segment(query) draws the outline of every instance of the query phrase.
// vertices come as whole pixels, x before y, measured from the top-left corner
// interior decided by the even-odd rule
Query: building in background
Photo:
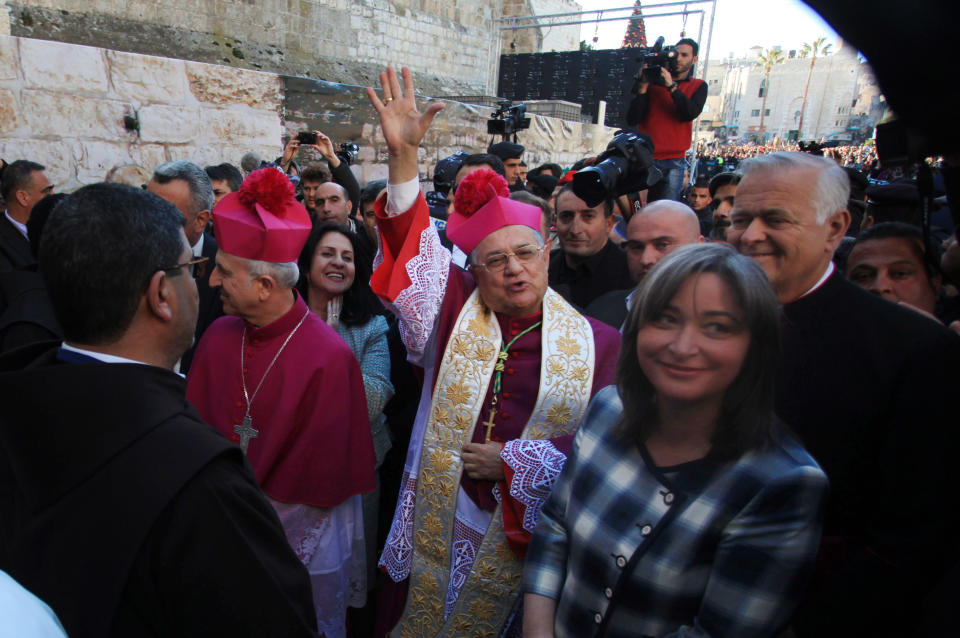
[[[505,29],[501,34],[501,54],[519,53],[533,53],[571,51],[579,49],[580,33],[580,24],[560,26],[550,26],[522,29]],[[573,0],[503,0],[503,18],[520,17],[535,15],[540,16],[556,14],[582,12],[582,6]],[[575,21],[579,18],[572,17],[570,21]]]
[[[872,136],[874,126],[886,113],[886,104],[870,68],[854,48],[841,41],[835,53],[818,56],[811,73],[809,58],[800,56],[796,50],[787,51],[783,62],[772,67],[768,86],[764,82],[764,70],[755,63],[761,48],[756,46],[746,57],[711,61],[707,72],[708,96],[706,107],[697,124],[696,129],[698,140],[727,139],[762,141],[785,140],[833,140],[858,143]],[[809,85],[801,130],[801,109],[809,75]],[[764,90],[767,94],[762,131],[760,122]]]

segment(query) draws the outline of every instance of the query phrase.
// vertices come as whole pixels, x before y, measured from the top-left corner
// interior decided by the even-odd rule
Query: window
[[[765,109],[764,114],[765,116],[769,116],[770,114],[770,109]]]
[[[758,109],[753,109],[751,112],[751,116],[754,117],[758,117],[760,114],[760,110]]]
[[[735,111],[734,114],[734,119],[739,119],[740,117],[740,111]]]

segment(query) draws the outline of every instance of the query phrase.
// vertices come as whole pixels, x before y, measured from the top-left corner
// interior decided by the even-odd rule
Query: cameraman
[[[660,199],[671,199],[679,201],[685,166],[684,156],[690,145],[692,134],[692,122],[702,111],[707,95],[707,84],[701,80],[691,77],[691,72],[698,58],[698,44],[690,38],[684,38],[677,43],[675,69],[671,72],[665,67],[660,67],[661,77],[651,84],[641,71],[633,88],[634,97],[629,105],[626,124],[650,135],[654,143],[655,164],[663,174],[662,180],[649,189],[647,201],[651,202]]]

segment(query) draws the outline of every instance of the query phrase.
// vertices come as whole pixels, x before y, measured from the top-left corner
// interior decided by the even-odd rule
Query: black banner
[[[599,100],[607,101],[605,124],[612,127],[626,126],[625,118],[634,77],[640,66],[635,48],[622,49],[501,55],[498,96],[516,101],[531,100],[562,100],[581,104],[581,112],[595,122]]]

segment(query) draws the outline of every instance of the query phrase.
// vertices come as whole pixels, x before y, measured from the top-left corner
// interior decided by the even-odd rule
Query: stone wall
[[[185,61],[33,39],[0,36],[0,156],[9,161],[24,157],[44,164],[58,190],[72,190],[84,184],[102,180],[111,168],[136,164],[149,172],[161,162],[185,158],[203,165],[228,161],[238,165],[243,152],[255,151],[268,161],[281,154],[283,137],[307,129],[321,129],[337,142],[356,141],[361,147],[358,164],[352,168],[362,182],[386,176],[386,151],[375,113],[361,87]],[[580,157],[602,151],[615,129],[534,115],[530,129],[521,133],[520,140],[529,149],[525,159],[530,167],[549,161],[567,166]],[[436,161],[461,149],[476,153],[485,150],[490,140],[484,131],[492,109],[447,101],[425,140],[421,152],[421,174],[426,180]],[[124,116],[136,115],[140,132],[125,129]],[[299,160],[306,164],[319,159],[306,149]]]
[[[493,20],[501,15],[501,0],[182,0],[174,3],[163,0],[9,0],[12,35],[74,43],[153,55],[173,57],[361,85],[373,85],[381,68],[388,63],[408,66],[423,76],[422,87],[431,95],[477,94],[494,85],[498,53]]]
[[[5,0],[0,0],[0,36],[6,35],[10,35],[10,28],[9,13],[7,9]]]
[[[9,161],[23,157],[42,163],[59,190],[71,190],[84,184],[102,180],[112,167],[134,164],[150,170],[164,161],[186,159],[205,164],[227,160],[237,163],[244,152],[254,149],[269,157],[277,151],[281,134],[281,85],[277,75],[47,41],[0,36],[0,156]],[[138,117],[140,132],[125,129],[125,115]]]
[[[331,84],[303,78],[283,78],[285,118],[284,125],[287,135],[294,135],[297,131],[318,129],[329,135],[335,142],[354,141],[360,145],[359,162],[353,169],[361,182],[387,177],[387,151],[373,110],[360,87]],[[533,115],[530,129],[519,133],[519,140],[527,149],[524,159],[530,168],[549,161],[568,166],[581,157],[598,153],[604,149],[616,129],[592,124],[582,124],[562,119]],[[486,122],[494,109],[444,100],[445,109],[438,114],[420,149],[420,171],[422,181],[429,177],[436,162],[460,149],[473,153],[485,151],[491,139],[486,132]],[[309,162],[313,158],[306,156],[301,161]]]

